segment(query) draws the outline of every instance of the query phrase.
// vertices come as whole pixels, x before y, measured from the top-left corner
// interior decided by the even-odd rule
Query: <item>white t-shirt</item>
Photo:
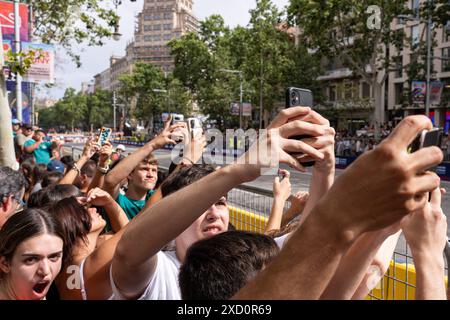
[[[136,300],[181,300],[181,294],[178,280],[179,270],[181,266],[181,263],[177,257],[175,251],[159,251],[157,255],[157,264],[156,269],[150,282],[141,296]],[[125,299],[115,285],[112,276],[112,272],[110,272],[110,278],[113,295],[113,300],[125,300]],[[274,239],[278,246],[282,248],[289,234],[287,234]]]
[[[181,300],[181,295],[178,280],[179,269],[181,265],[181,263],[176,256],[175,251],[160,251],[157,255],[157,265],[153,276],[144,292],[137,300]],[[115,285],[112,277],[112,273],[110,273],[110,278],[114,299],[115,300],[125,300],[125,299]]]

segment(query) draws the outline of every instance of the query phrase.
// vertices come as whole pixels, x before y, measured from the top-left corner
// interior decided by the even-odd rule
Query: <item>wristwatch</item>
[[[97,170],[103,174],[107,174],[109,170],[109,165],[105,166],[107,167],[102,167],[98,166],[97,169]]]

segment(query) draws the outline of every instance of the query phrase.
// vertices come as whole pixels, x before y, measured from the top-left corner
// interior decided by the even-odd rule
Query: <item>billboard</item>
[[[240,104],[238,103],[231,103],[230,109],[231,113],[231,115],[238,116],[240,115]]]
[[[4,40],[14,40],[14,3],[12,2],[0,1],[0,26],[2,29],[2,36]],[[20,4],[19,7],[20,29],[20,41],[29,41],[29,18],[28,5],[24,4]]]
[[[243,103],[243,116],[247,116],[250,117],[252,116],[252,104],[250,103]]]
[[[443,90],[443,83],[439,81],[434,81],[430,83],[430,104],[437,105],[439,105],[441,102],[441,98]]]
[[[426,83],[422,81],[413,81],[411,91],[412,89],[412,103],[415,104],[423,104],[425,103],[426,89]]]
[[[54,71],[55,51],[53,45],[32,43],[26,42],[22,42],[22,50],[25,54],[31,50],[35,50],[36,52],[34,60],[27,73],[24,77],[25,80],[31,82],[37,82],[54,83]]]
[[[32,84],[28,82],[22,82],[22,119],[23,123],[31,124],[32,104]],[[12,119],[17,118],[16,99],[16,85],[15,81],[6,81],[6,86],[8,97],[9,106],[10,106],[12,114]]]

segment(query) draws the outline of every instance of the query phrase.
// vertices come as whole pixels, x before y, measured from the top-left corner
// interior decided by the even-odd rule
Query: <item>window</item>
[[[403,77],[403,57],[401,56],[399,56],[394,58],[395,70],[395,76],[396,78],[400,78]]]
[[[171,30],[172,26],[171,24],[164,24],[164,30]]]
[[[352,99],[353,97],[353,86],[352,82],[346,82],[345,85],[345,97],[346,101],[348,99]]]
[[[403,83],[396,83],[395,86],[395,104],[398,105],[402,104],[403,102]]]
[[[171,40],[172,39],[172,35],[170,34],[165,34],[164,36],[164,40]]]
[[[159,13],[155,13],[153,16],[153,20],[160,20],[161,19],[161,15]]]
[[[411,8],[415,17],[419,17],[420,1],[421,0],[412,0],[412,3]]]
[[[166,19],[172,19],[172,13],[164,13],[164,19],[168,20]]]
[[[411,27],[411,46],[413,50],[416,49],[419,44],[419,26],[417,25]]]
[[[363,82],[362,85],[362,98],[370,98],[371,96],[371,88],[369,84],[365,82]]]
[[[329,101],[331,102],[335,102],[337,97],[336,96],[336,86],[333,85],[329,87]]]
[[[161,26],[162,25],[158,24],[153,26],[153,30],[161,30]]]
[[[443,42],[450,42],[450,21],[447,21],[447,23],[444,27],[443,32]]]
[[[147,21],[152,20],[152,19],[151,15],[144,15],[144,20]]]
[[[152,29],[153,28],[149,25],[144,25],[144,31],[151,31]]]
[[[152,41],[152,37],[150,36],[144,36],[144,40],[145,42],[149,42]]]
[[[450,60],[442,60],[442,72],[449,72],[450,70]],[[446,59],[450,59],[450,47],[442,49],[442,58]]]

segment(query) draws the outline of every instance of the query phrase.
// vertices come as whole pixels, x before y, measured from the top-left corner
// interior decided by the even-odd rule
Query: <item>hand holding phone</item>
[[[301,106],[306,107],[313,107],[313,96],[311,90],[293,87],[289,87],[286,91],[286,108]],[[291,139],[302,140],[312,136],[306,135],[295,136],[291,137]],[[308,162],[301,162],[302,166],[307,167],[315,166],[315,161]]]
[[[434,128],[430,130],[424,130],[420,133],[418,135],[408,148],[408,153],[412,153],[418,150],[423,148],[432,146],[436,146],[440,147],[441,145],[443,134],[443,130],[439,128]]]
[[[99,138],[98,143],[98,145],[103,146],[108,140],[109,142],[110,137],[112,133],[112,129],[110,128],[102,127]]]

